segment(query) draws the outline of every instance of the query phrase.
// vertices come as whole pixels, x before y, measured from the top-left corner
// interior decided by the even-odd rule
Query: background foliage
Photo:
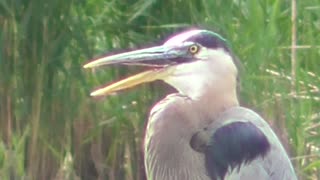
[[[91,89],[139,70],[131,67],[111,67],[94,71],[84,71],[81,66],[94,56],[119,49],[134,48],[160,42],[173,32],[193,26],[200,26],[214,30],[229,39],[234,51],[243,63],[241,98],[245,106],[252,107],[266,118],[272,125],[290,153],[298,175],[302,179],[320,179],[320,76],[320,0],[298,1],[296,13],[297,46],[291,49],[292,38],[291,5],[294,1],[284,0],[160,0],[54,0],[0,0],[0,170],[0,179],[127,179],[144,179],[141,152],[141,145],[145,120],[150,106],[172,90],[160,82],[142,86],[105,98],[93,99],[88,96]]]

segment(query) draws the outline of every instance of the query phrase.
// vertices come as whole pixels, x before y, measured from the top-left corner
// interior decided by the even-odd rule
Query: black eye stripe
[[[202,32],[201,34],[197,34],[193,36],[192,36],[185,41],[187,41],[194,42],[199,44],[204,47],[211,48],[220,48],[218,47],[228,50],[227,45],[226,47],[226,42],[218,36],[209,32]]]

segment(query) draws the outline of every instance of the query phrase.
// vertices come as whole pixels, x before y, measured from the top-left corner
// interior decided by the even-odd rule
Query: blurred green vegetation
[[[300,179],[320,179],[320,40],[320,0],[297,1],[297,30],[296,67],[291,67],[291,1],[287,0],[184,0],[73,0],[69,1],[61,0],[0,0],[0,153],[0,179],[82,179],[139,180],[144,178],[141,148],[144,124],[150,107],[171,90],[159,82],[141,86],[106,98],[94,99],[88,96],[92,88],[123,77],[139,70],[132,67],[110,67],[93,71],[84,71],[81,66],[92,57],[119,49],[134,48],[160,42],[173,32],[193,26],[205,27],[220,33],[229,40],[234,51],[243,63],[241,99],[245,105],[254,109],[265,117],[274,128],[289,152]],[[296,74],[292,78],[292,70]]]

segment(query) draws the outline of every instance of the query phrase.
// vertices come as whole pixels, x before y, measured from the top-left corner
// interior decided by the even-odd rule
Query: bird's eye
[[[199,50],[200,49],[198,45],[191,45],[189,48],[189,52],[192,54],[196,54]]]

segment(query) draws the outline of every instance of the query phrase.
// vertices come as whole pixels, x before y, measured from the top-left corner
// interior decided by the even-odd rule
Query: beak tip
[[[83,68],[87,69],[92,67],[90,64],[90,63],[83,65]]]
[[[95,92],[90,93],[90,96],[95,97],[100,95],[102,95],[97,92],[97,91],[93,91]]]
[[[107,91],[103,88],[101,89],[99,89],[94,91],[90,93],[90,96],[95,97],[102,96],[110,94],[111,93]]]

